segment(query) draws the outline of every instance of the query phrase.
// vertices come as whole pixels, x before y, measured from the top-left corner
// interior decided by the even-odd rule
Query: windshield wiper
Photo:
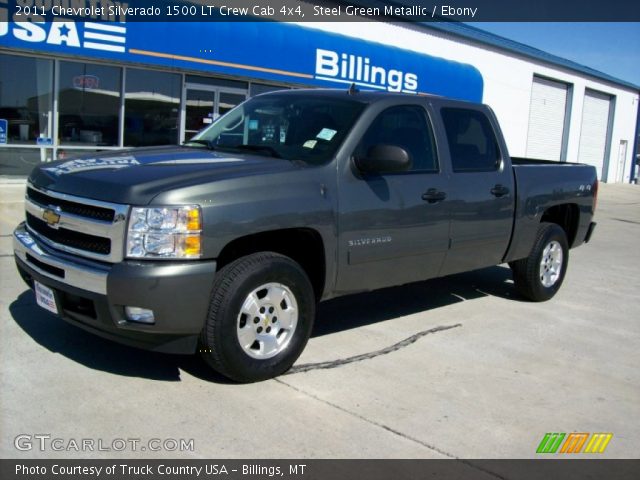
[[[235,145],[233,148],[241,150],[247,150],[252,151],[257,153],[264,152],[275,158],[282,158],[282,156],[273,148],[269,146],[264,145],[248,144],[242,144],[240,145]]]

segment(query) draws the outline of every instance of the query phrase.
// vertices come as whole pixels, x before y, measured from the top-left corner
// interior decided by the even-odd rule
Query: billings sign
[[[389,69],[371,64],[370,58],[344,53],[340,53],[330,50],[316,49],[315,78],[331,82],[348,83],[354,83],[363,87],[385,90],[396,92],[417,93],[418,83],[418,77],[415,73],[405,72],[395,69]]]
[[[288,23],[270,22],[124,22],[122,17],[106,21],[100,16],[71,18],[32,15],[8,18],[6,0],[0,0],[0,47],[48,53],[58,53],[171,68],[194,70],[212,74],[216,73],[288,84],[345,88],[353,82],[361,88],[411,93],[428,93],[476,102],[482,101],[483,79],[476,67],[433,56]]]

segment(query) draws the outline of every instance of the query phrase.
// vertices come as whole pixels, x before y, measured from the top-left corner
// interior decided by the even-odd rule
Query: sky
[[[498,22],[475,22],[470,25],[531,46],[590,67],[636,85],[640,87],[640,23],[557,22],[553,23],[540,22],[522,23]]]

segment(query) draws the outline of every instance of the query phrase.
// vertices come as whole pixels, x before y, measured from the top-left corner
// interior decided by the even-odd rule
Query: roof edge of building
[[[419,22],[418,24],[425,29],[437,30],[446,33],[463,38],[472,40],[518,54],[553,65],[563,67],[602,80],[635,90],[640,92],[640,86],[628,81],[624,80],[618,78],[595,69],[536,48],[492,33],[473,26],[458,22],[444,21],[442,22]]]
[[[435,30],[465,39],[471,40],[504,50],[511,53],[515,53],[556,66],[561,67],[611,83],[640,92],[640,85],[618,78],[595,69],[547,52],[520,42],[492,33],[462,22],[443,19],[436,22],[411,22],[424,30]],[[348,3],[369,6],[373,4],[390,4],[400,6],[407,6],[402,1],[360,0],[352,0]],[[335,0],[339,3],[344,3],[344,0]]]

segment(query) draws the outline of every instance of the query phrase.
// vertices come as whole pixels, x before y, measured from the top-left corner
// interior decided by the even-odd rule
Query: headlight
[[[128,224],[126,256],[130,258],[200,258],[202,253],[201,244],[202,213],[199,206],[183,206],[181,207],[172,207],[132,208]]]

